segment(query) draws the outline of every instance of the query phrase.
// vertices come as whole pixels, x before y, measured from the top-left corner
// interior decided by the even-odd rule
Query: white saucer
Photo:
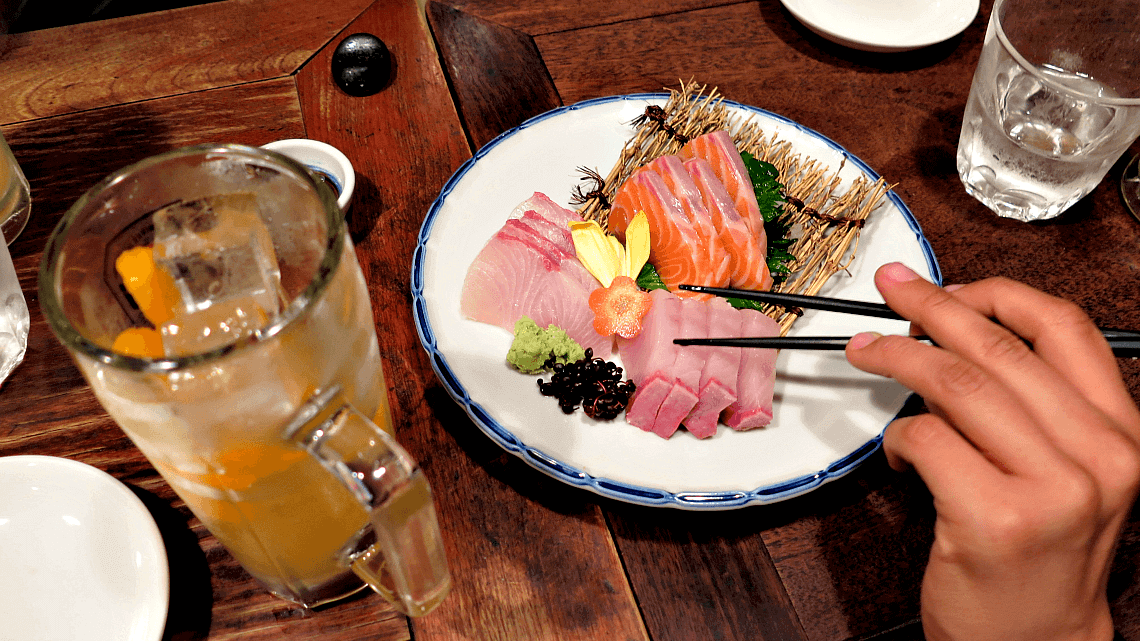
[[[877,52],[897,52],[917,49],[947,40],[962,32],[973,20],[979,9],[979,0],[781,0],[786,9],[813,31],[823,37],[839,44],[859,50]]]
[[[94,467],[67,459],[45,456],[0,456],[0,619],[3,639],[34,639],[38,641],[154,641],[162,638],[169,601],[169,572],[162,537],[146,506],[125,485]]]

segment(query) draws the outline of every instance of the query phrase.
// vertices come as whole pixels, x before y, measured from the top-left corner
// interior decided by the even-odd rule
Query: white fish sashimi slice
[[[582,287],[576,278],[565,271],[549,273],[545,282],[541,283],[542,291],[523,312],[541,327],[546,327],[552,324],[561,328],[584,349],[592,349],[594,358],[609,358],[613,349],[613,336],[601,336],[592,328],[595,315],[588,305],[588,297],[592,290]]]
[[[599,336],[592,328],[593,314],[588,305],[588,295],[598,284],[575,258],[543,250],[541,245],[521,235],[506,232],[506,228],[495,235],[479,253],[467,273],[461,295],[460,307],[463,315],[470,319],[495,325],[513,331],[515,322],[526,315],[543,327],[553,324],[563,329],[584,348],[591,347],[597,356],[606,358],[612,351],[612,338]]]
[[[581,222],[583,218],[575,212],[559,205],[541,192],[535,192],[532,196],[518,205],[511,213],[510,218],[521,218],[529,211],[533,212],[559,227],[568,228],[569,222]]]
[[[467,272],[461,294],[460,306],[462,315],[473,320],[499,326],[512,331],[515,323],[540,292],[536,286],[545,280],[546,274],[559,268],[536,249],[520,240],[496,235],[482,249]]]
[[[552,241],[550,228],[541,229],[541,225],[550,225],[545,219],[531,220],[536,215],[532,212],[527,212],[522,219],[509,219],[496,235],[496,238],[508,237],[526,244],[543,256],[545,260],[557,265],[557,269],[565,272],[590,292],[599,287],[600,283],[581,263],[577,258],[571,242],[569,249],[561,238],[556,236]]]
[[[574,246],[571,231],[568,225],[560,226],[546,218],[533,211],[526,211],[518,221],[530,227],[539,235],[553,243],[556,247],[570,255],[576,255],[576,250]]]

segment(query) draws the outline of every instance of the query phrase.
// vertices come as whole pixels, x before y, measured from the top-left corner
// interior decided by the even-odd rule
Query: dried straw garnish
[[[584,184],[575,188],[573,201],[584,218],[598,221],[604,228],[609,212],[609,205],[617,190],[636,169],[662,155],[677,153],[686,141],[709,132],[725,129],[731,133],[739,149],[775,166],[779,172],[779,180],[785,187],[785,207],[781,221],[790,224],[795,241],[788,251],[797,258],[790,264],[791,274],[773,290],[778,292],[815,295],[832,275],[847,268],[854,257],[861,231],[869,215],[876,210],[891,187],[882,178],[872,183],[861,176],[845,187],[838,175],[843,165],[833,171],[816,161],[793,152],[791,144],[764,133],[759,124],[730,113],[715,88],[708,90],[707,86],[681,82],[681,90],[670,90],[670,97],[663,108],[651,107],[633,123],[637,128],[635,136],[626,143],[615,166],[604,179],[598,172],[582,168]],[[784,336],[802,311],[767,305],[765,312],[780,324]]]

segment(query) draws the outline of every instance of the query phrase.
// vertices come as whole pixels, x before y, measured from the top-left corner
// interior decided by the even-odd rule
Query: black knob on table
[[[386,86],[391,76],[392,64],[390,52],[384,42],[374,35],[363,33],[358,33],[346,37],[335,49],[331,63],[334,80],[339,87],[348,94],[354,96],[367,96],[377,93]]]

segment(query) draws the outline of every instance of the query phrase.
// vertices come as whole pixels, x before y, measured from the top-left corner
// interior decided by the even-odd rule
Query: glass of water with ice
[[[1,384],[22,361],[25,354],[29,330],[29,312],[7,247],[23,229],[30,214],[31,204],[29,184],[15,159],[2,134],[0,134],[0,382]]]
[[[1060,214],[1090,192],[1140,133],[1140,12],[1134,0],[996,0],[965,111],[957,155],[957,169],[967,191],[999,215],[1025,221],[1049,219]]]
[[[368,585],[408,615],[426,614],[449,592],[450,578],[428,483],[422,471],[395,440],[368,289],[334,194],[301,165],[275,152],[235,145],[208,145],[171,151],[122,169],[93,187],[70,208],[48,241],[39,276],[40,303],[50,327],[69,351],[103,406],[202,522],[254,578],[274,594],[309,608],[339,599]]]

